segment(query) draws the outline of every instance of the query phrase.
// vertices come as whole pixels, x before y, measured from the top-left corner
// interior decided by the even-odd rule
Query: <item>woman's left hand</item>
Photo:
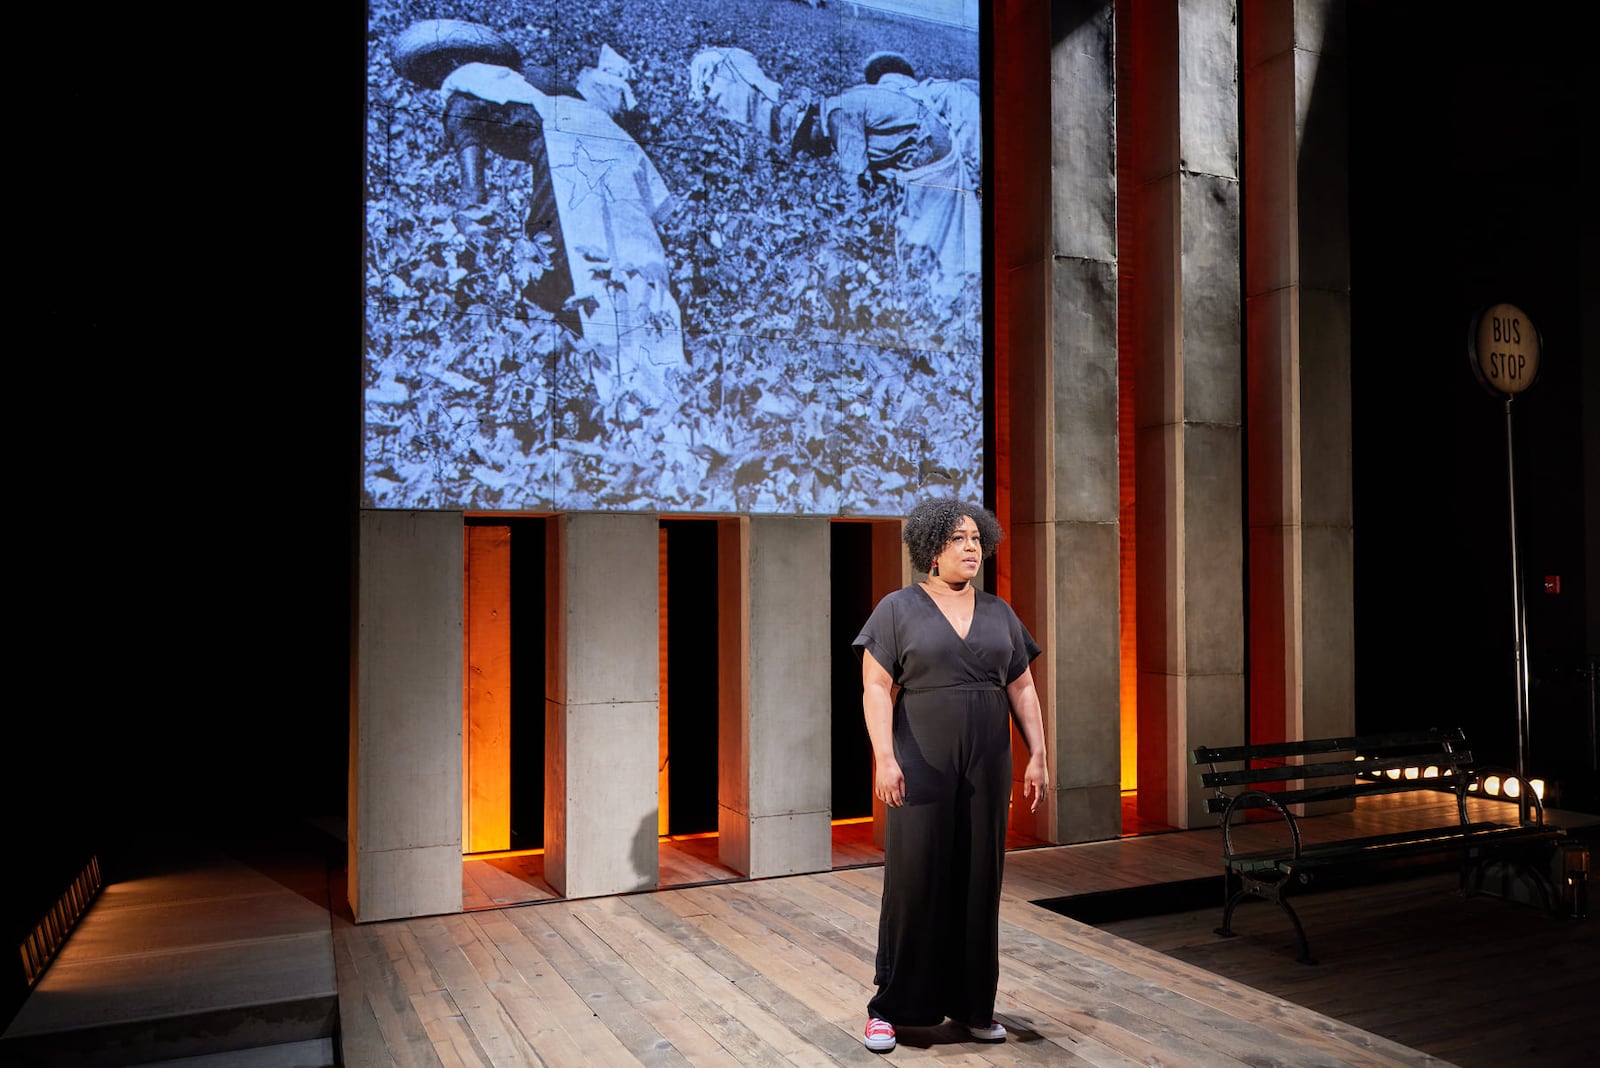
[[[1024,774],[1024,799],[1031,802],[1030,812],[1037,811],[1050,784],[1045,755],[1046,749],[1041,708],[1030,668],[1022,671],[1006,688],[1013,716],[1031,756]]]
[[[1024,798],[1031,802],[1030,812],[1037,812],[1045,793],[1049,788],[1048,772],[1043,752],[1036,752],[1031,757],[1025,771],[1023,780],[1024,786],[1023,790]]]

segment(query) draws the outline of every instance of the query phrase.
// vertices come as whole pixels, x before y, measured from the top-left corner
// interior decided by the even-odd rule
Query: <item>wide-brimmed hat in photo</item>
[[[451,72],[468,63],[485,63],[516,69],[521,65],[521,58],[516,48],[491,28],[476,23],[451,19],[431,19],[413,23],[395,39],[392,60],[395,68],[403,77],[425,88],[438,89]]]

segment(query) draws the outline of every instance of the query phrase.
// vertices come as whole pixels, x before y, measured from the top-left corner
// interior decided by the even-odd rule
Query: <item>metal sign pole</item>
[[[1514,465],[1512,404],[1515,394],[1508,394],[1505,399],[1507,474],[1514,645],[1514,661],[1516,673],[1516,708],[1517,728],[1516,771],[1520,781],[1519,786],[1525,791],[1527,787],[1527,755],[1529,747],[1529,703],[1530,697],[1526,621],[1525,591],[1518,551]],[[1525,794],[1519,793],[1519,807],[1525,816],[1528,804]]]

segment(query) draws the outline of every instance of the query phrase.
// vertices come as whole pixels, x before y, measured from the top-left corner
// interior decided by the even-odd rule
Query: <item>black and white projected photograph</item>
[[[574,510],[901,515],[930,488],[981,499],[983,461],[981,118],[977,0],[513,0],[454,3],[373,0],[368,5],[363,506],[377,509]]]

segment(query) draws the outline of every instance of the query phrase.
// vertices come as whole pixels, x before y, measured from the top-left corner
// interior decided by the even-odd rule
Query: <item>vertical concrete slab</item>
[[[1146,86],[1130,86],[1128,127],[1139,134],[1128,158],[1137,245],[1127,251],[1139,266],[1123,295],[1137,367],[1136,431],[1139,808],[1142,817],[1184,828],[1208,822],[1186,754],[1191,745],[1243,738],[1244,644],[1242,484],[1243,410],[1241,375],[1239,130],[1234,8],[1231,0],[1197,0],[1179,5],[1121,4],[1123,43],[1139,57],[1135,68],[1150,73]]]
[[[1115,837],[1121,830],[1120,787],[1117,396],[1115,91],[1112,5],[1101,3],[1054,4],[1050,14],[1050,189],[1052,246],[1048,262],[1019,264],[1012,270],[1013,304],[1011,335],[1012,448],[1010,539],[1012,603],[1044,650],[1032,667],[1044,710],[1052,793],[1037,815],[1014,806],[1013,829],[1048,842],[1077,842]],[[1023,749],[1016,754],[1019,771],[1026,763]]]
[[[1242,11],[1245,148],[1246,277],[1248,365],[1251,737],[1261,742],[1351,733],[1354,728],[1353,523],[1351,462],[1346,82],[1343,48],[1345,5],[1341,0],[1296,0],[1292,4],[1247,0]]]
[[[1073,0],[1052,4],[1050,37],[1051,207],[1052,255],[1112,263],[1116,255],[1116,218],[1115,123],[1116,89],[1114,73],[1114,5],[1100,0]]]
[[[719,716],[719,855],[723,863],[755,878],[829,870],[832,862],[831,817],[831,684],[828,669],[830,536],[826,518],[744,517],[722,521],[719,531],[719,578],[722,680]]]
[[[547,554],[547,595],[545,877],[562,896],[577,898],[652,889],[659,876],[658,827],[658,517],[654,514],[573,514],[552,518],[551,550]]]
[[[359,516],[356,664],[350,728],[348,846],[348,895],[357,922],[460,912],[462,905],[461,847],[463,644],[463,529],[461,513],[364,511]]]
[[[1052,211],[1052,158],[1056,153],[1048,103],[1052,98],[1051,51],[1052,3],[1047,0],[1016,0],[994,6],[991,30],[993,88],[996,98],[1032,102],[1030,106],[996,107],[987,137],[993,143],[990,200],[992,211],[991,256],[994,389],[986,401],[992,413],[992,483],[986,490],[1007,535],[994,561],[995,592],[1017,604],[1019,580],[1026,578],[1014,554],[1021,544],[1017,522],[1038,514],[1018,497],[1042,498],[1046,467],[1035,462],[1015,463],[1018,451],[1025,458],[1036,452],[1044,438],[1034,387],[1039,374],[1029,369],[1047,360],[1050,326],[1050,270],[1056,225]]]

